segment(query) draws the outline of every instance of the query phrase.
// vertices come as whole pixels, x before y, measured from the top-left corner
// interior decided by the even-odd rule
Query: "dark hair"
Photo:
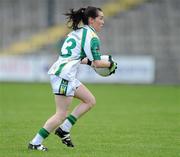
[[[94,7],[90,6],[86,7],[88,8],[81,8],[77,10],[71,9],[70,8],[70,12],[64,14],[66,17],[67,15],[68,22],[66,23],[71,23],[69,27],[73,29],[74,30],[76,30],[80,28],[78,27],[81,21],[84,25],[88,25],[88,21],[89,17],[93,18],[95,19],[98,15],[98,11],[102,11],[101,8]]]

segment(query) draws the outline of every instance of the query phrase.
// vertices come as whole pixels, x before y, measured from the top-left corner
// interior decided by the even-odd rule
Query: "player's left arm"
[[[87,53],[87,57],[83,59],[82,59],[81,63],[84,64],[86,64],[93,67],[107,67],[111,66],[109,65],[110,63],[103,60],[101,60],[101,54],[99,50],[100,50],[100,40],[99,42],[98,38],[94,37],[95,38],[92,38],[89,45],[90,49],[90,51],[91,52]]]
[[[100,42],[99,38],[95,37],[93,37],[90,42],[91,54],[93,59],[91,61],[88,57],[83,60],[83,64],[87,64],[93,67],[100,68],[108,68],[112,69],[115,64],[114,63],[110,55],[109,61],[101,60],[100,46]]]
[[[83,58],[81,61],[81,64],[86,64],[90,66],[99,68],[104,67],[105,67],[109,68],[111,65],[112,64],[108,61],[102,60],[95,60],[91,61],[86,57],[87,58]]]

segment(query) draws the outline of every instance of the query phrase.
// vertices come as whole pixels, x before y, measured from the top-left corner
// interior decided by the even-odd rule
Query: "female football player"
[[[50,80],[53,92],[55,96],[56,110],[55,114],[49,118],[35,136],[30,142],[28,146],[29,149],[47,151],[46,147],[42,145],[43,140],[55,129],[55,134],[61,139],[62,143],[70,147],[74,147],[70,137],[70,131],[72,127],[80,117],[92,108],[96,103],[94,95],[90,92],[86,86],[79,81],[76,77],[77,70],[80,64],[86,64],[93,67],[109,67],[110,71],[114,73],[117,67],[117,63],[113,62],[110,58],[110,61],[101,60],[101,54],[99,50],[100,46],[100,40],[97,34],[102,28],[104,24],[104,16],[102,10],[98,8],[90,6],[86,8],[81,8],[77,10],[71,9],[70,12],[66,13],[67,19],[68,19],[69,27],[74,30],[68,34],[60,50],[60,55],[58,59],[52,66],[47,73],[50,75]],[[73,97],[81,100],[81,103],[75,107],[73,111],[67,117],[68,108],[72,101]]]

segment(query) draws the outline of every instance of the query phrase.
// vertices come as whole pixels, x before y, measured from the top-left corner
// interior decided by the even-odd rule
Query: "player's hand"
[[[117,68],[117,63],[116,62],[112,62],[110,68],[110,75],[114,73],[115,73],[115,72]]]
[[[81,60],[81,64],[87,64],[87,58],[82,58]]]
[[[117,68],[117,63],[112,60],[112,56],[110,55],[109,54],[109,59],[110,65],[109,70],[110,68],[110,74],[116,73],[115,72]]]

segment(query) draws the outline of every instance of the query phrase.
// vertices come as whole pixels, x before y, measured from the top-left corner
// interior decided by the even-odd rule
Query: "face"
[[[103,12],[99,11],[98,10],[98,15],[95,19],[91,18],[89,18],[89,25],[91,26],[98,32],[101,30],[104,25],[104,16]]]

